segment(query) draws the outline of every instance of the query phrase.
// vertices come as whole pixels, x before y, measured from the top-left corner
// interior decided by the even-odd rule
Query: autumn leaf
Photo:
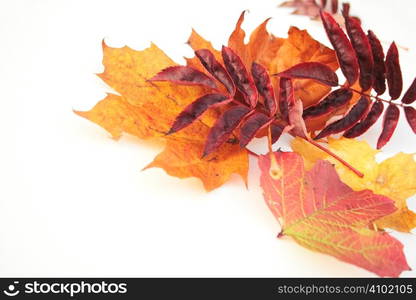
[[[384,196],[374,194],[369,190],[354,191],[340,180],[333,166],[328,162],[319,160],[310,171],[306,171],[302,157],[298,154],[291,152],[276,152],[269,155],[264,155],[259,158],[259,164],[261,171],[261,185],[264,191],[264,198],[275,217],[283,222],[280,236],[290,236],[299,244],[311,250],[331,255],[341,260],[361,267],[384,277],[398,277],[402,271],[410,270],[403,253],[403,245],[385,232],[370,230],[369,225],[378,218],[393,213],[396,209],[392,200]],[[279,176],[271,172],[272,154],[280,169]]]
[[[150,79],[163,69],[177,65],[154,44],[142,51],[137,51],[128,47],[118,48],[109,47],[103,41],[103,63],[105,67],[104,72],[98,75],[121,96],[110,94],[89,111],[76,113],[103,127],[115,138],[119,138],[123,132],[131,134],[143,139],[152,138],[159,138],[167,140],[166,148],[148,167],[160,167],[165,169],[168,174],[181,178],[192,177],[200,178],[208,191],[218,187],[228,180],[233,173],[240,174],[246,183],[248,168],[248,159],[246,150],[241,148],[236,144],[228,144],[206,158],[202,159],[202,151],[206,135],[218,116],[218,110],[213,109],[207,112],[196,122],[187,128],[173,135],[165,136],[177,115],[191,102],[210,91],[208,87],[180,85],[167,82],[151,82]]]
[[[299,63],[308,62],[319,62],[329,67],[334,71],[338,69],[338,63],[336,57],[335,52],[312,38],[305,30],[300,30],[294,26],[290,28],[288,34],[288,38],[279,38],[275,36],[267,31],[267,25],[270,19],[266,20],[251,33],[248,44],[243,43],[247,33],[240,27],[244,21],[245,13],[243,11],[228,41],[228,47],[232,48],[242,60],[246,66],[251,66],[253,62],[258,63],[265,67],[270,74],[282,72]],[[329,87],[311,80],[295,80],[295,90],[296,96],[301,98],[305,107],[317,102],[330,91]],[[193,30],[188,43],[195,51],[202,47],[206,47],[213,52],[218,60],[219,54],[210,43],[203,39]],[[198,62],[193,58],[187,60],[188,65],[194,66],[198,66]],[[278,80],[274,80],[273,84],[276,90],[278,89]]]
[[[342,181],[350,186],[353,190],[357,191],[365,189],[369,189],[375,193],[386,196],[393,200],[398,210],[391,214],[376,221],[375,224],[380,228],[389,228],[404,232],[408,232],[416,227],[416,214],[408,209],[406,202],[408,198],[416,194],[416,164],[413,154],[400,153],[377,164],[375,156],[380,151],[370,147],[367,142],[344,138],[337,139],[331,138],[328,139],[328,146],[330,150],[341,157],[364,174],[364,178],[359,177],[337,161],[323,152],[299,138],[295,138],[291,145],[293,150],[304,157],[306,169],[310,170],[318,160],[324,159],[333,163]]]

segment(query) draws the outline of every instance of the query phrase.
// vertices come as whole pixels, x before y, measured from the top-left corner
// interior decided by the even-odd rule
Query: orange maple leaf
[[[370,230],[369,225],[377,219],[395,211],[394,202],[385,196],[375,194],[369,190],[354,191],[348,186],[341,182],[333,166],[328,162],[321,160],[309,171],[305,170],[302,157],[298,154],[291,152],[277,152],[259,157],[259,164],[261,171],[261,185],[264,191],[264,197],[267,204],[276,218],[283,221],[282,230],[278,237],[285,235],[292,237],[297,243],[311,250],[331,255],[343,261],[354,264],[382,276],[397,277],[403,270],[410,270],[403,253],[403,245],[385,232]],[[271,169],[273,161],[278,164],[279,172]]]

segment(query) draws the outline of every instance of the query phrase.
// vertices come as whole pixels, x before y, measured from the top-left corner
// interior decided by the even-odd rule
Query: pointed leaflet
[[[375,34],[370,30],[368,32],[368,37],[371,47],[374,62],[373,71],[373,76],[374,80],[373,85],[374,90],[380,95],[384,93],[386,89],[386,68],[384,60],[384,52],[381,44],[379,40]]]
[[[174,67],[169,67],[163,70],[150,79],[152,81],[169,81],[177,84],[194,85],[199,85],[206,86],[215,90],[217,87],[214,80],[202,72],[191,67],[181,66],[172,66]]]
[[[330,14],[321,10],[321,18],[326,31],[327,35],[337,54],[338,59],[342,71],[351,86],[357,80],[359,67],[356,55],[352,46],[350,42],[345,34],[341,28]]]
[[[408,122],[408,123],[415,134],[416,134],[416,109],[412,107],[408,106],[409,107],[404,107],[405,115]]]
[[[361,120],[367,111],[369,104],[369,100],[364,95],[352,108],[345,117],[339,120],[332,123],[323,129],[314,139],[320,139],[325,137],[331,134],[342,132],[349,129],[355,125],[355,124]]]
[[[348,89],[341,88],[333,91],[326,97],[316,105],[308,108],[304,110],[303,115],[304,119],[316,117],[324,115],[330,113],[335,110],[345,105],[349,102],[353,95],[352,91]]]
[[[369,41],[360,24],[357,20],[349,16],[349,4],[344,3],[343,16],[344,16],[347,32],[357,56],[360,70],[359,81],[361,87],[363,91],[366,91],[372,87],[373,81],[373,67],[374,63],[373,58],[371,47]]]
[[[329,86],[338,86],[338,78],[336,74],[332,69],[325,65],[321,63],[315,62],[307,62],[305,63],[301,63],[294,66],[289,69],[274,75],[281,77],[292,78],[311,79],[322,83]]]
[[[400,66],[398,49],[395,43],[393,42],[390,47],[387,53],[386,58],[386,74],[387,82],[389,89],[389,94],[392,100],[399,98],[401,94],[403,86],[402,78],[402,74]]]
[[[272,140],[271,143],[273,144],[278,141],[284,130],[284,128],[283,126],[272,123],[270,126]]]
[[[201,49],[196,51],[195,50],[195,54],[198,58],[207,71],[212,75],[225,86],[227,90],[231,95],[235,95],[235,87],[233,82],[229,75],[222,65],[216,60],[213,53],[207,49]]]
[[[243,95],[246,101],[251,107],[255,107],[257,103],[258,94],[253,80],[247,71],[242,61],[235,53],[232,49],[224,46],[222,48],[222,54],[225,66],[228,72],[232,78],[237,88]]]
[[[374,231],[369,229],[369,224],[379,218],[392,213],[396,210],[392,200],[384,196],[373,194],[370,190],[354,191],[340,180],[333,166],[329,163],[321,160],[309,171],[305,171],[302,157],[295,153],[273,152],[281,171],[281,176],[277,178],[270,173],[271,165],[270,155],[262,155],[259,159],[261,174],[260,182],[264,192],[265,201],[277,219],[282,219],[283,223],[280,235],[286,235],[291,237],[299,244],[311,250],[331,255],[338,259],[361,267],[382,276],[397,277],[403,271],[410,269],[403,253],[403,245],[385,232]]]
[[[218,105],[222,105],[230,102],[231,100],[229,97],[222,94],[208,94],[199,98],[195,101],[188,105],[176,118],[171,128],[167,134],[171,134],[176,132],[191,124],[193,122],[205,112],[208,108]]]
[[[293,87],[292,80],[287,78],[280,78],[279,91],[279,110],[282,117],[286,122],[289,122],[289,117],[288,112],[289,102],[294,102],[294,91]]]
[[[331,12],[334,14],[336,14],[338,10],[338,0],[331,0]]]
[[[381,219],[376,221],[377,228],[390,228],[398,231],[409,232],[416,226],[416,214],[408,209],[406,200],[411,201],[415,198],[407,199],[416,194],[416,162],[413,154],[400,153],[379,163],[376,160],[376,156],[380,151],[373,148],[365,141],[359,141],[355,139],[341,138],[340,139],[328,138],[328,142],[327,146],[332,152],[346,160],[355,168],[359,170],[364,174],[363,178],[359,177],[354,173],[338,161],[301,138],[294,138],[291,144],[292,149],[303,156],[306,168],[309,169],[319,160],[324,159],[332,163],[335,167],[343,182],[347,184],[355,191],[366,189],[372,190],[375,194],[384,195],[395,201],[395,206],[399,209],[396,212]]]
[[[277,110],[277,101],[274,92],[274,88],[271,82],[269,75],[266,69],[261,65],[253,62],[251,70],[257,89],[259,93],[264,99],[264,103],[265,107],[271,116],[275,114]]]
[[[246,119],[244,122],[242,126],[241,126],[239,138],[240,138],[240,147],[245,147],[265,125],[269,124],[268,123],[271,119],[264,114],[262,113],[255,113]]]
[[[175,64],[169,57],[153,44],[148,48],[138,52],[128,47],[112,48],[103,43],[103,58],[104,72],[97,75],[122,96],[109,95],[88,112],[77,112],[78,114],[103,127],[107,130],[116,138],[125,132],[144,139],[153,138],[159,138],[167,140],[166,146],[175,144],[179,146],[174,149],[167,148],[158,156],[157,165],[165,169],[169,174],[180,178],[187,177],[198,177],[203,183],[207,190],[213,189],[222,185],[230,178],[231,174],[238,173],[246,180],[248,168],[248,158],[246,150],[240,148],[238,144],[226,144],[211,157],[211,162],[201,159],[206,136],[220,113],[219,109],[212,109],[204,113],[198,121],[171,136],[165,136],[176,117],[188,104],[212,90],[198,85],[179,85],[169,82],[153,82],[148,80],[159,71]],[[219,177],[213,171],[214,164],[216,170],[222,170]],[[173,157],[176,161],[174,165],[179,167],[171,167]]]
[[[206,49],[210,51],[214,56],[217,61],[222,62],[221,52],[215,49],[210,42],[206,40],[201,36],[193,29],[192,30],[191,34],[189,37],[187,43],[194,51],[201,49]],[[195,56],[191,58],[184,57],[188,66],[193,67],[202,71],[206,71],[198,58]]]
[[[231,108],[222,114],[211,129],[207,138],[203,154],[203,157],[213,152],[225,142],[234,130],[239,125],[242,120],[250,111],[250,109],[242,105],[238,105]]]
[[[409,104],[413,103],[416,99],[416,77],[406,92],[401,101],[401,102],[405,104]]]
[[[383,122],[383,126],[382,131],[378,139],[377,144],[377,149],[381,149],[390,139],[393,134],[396,127],[398,123],[398,120],[400,115],[400,111],[396,105],[390,104],[387,109],[384,115]]]
[[[371,108],[369,112],[365,118],[347,131],[342,135],[348,138],[354,138],[359,136],[363,134],[378,120],[381,115],[383,111],[384,107],[383,103],[381,101],[377,101],[373,103]]]

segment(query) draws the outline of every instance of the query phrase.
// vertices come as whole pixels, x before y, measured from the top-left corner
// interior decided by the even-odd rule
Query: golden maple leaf
[[[248,167],[248,159],[246,150],[241,148],[237,145],[229,143],[218,151],[205,159],[201,158],[203,148],[209,129],[217,117],[217,111],[213,110],[209,111],[197,122],[185,129],[171,136],[165,136],[175,118],[185,106],[207,92],[206,88],[195,86],[188,86],[178,85],[166,82],[156,83],[147,80],[153,76],[162,69],[176,64],[157,47],[153,44],[148,48],[142,51],[137,51],[127,47],[119,48],[112,48],[103,43],[104,61],[105,71],[98,76],[122,96],[110,94],[89,111],[75,113],[100,125],[112,134],[113,138],[119,138],[123,131],[143,139],[152,138],[160,138],[167,139],[166,147],[147,168],[152,167],[162,167],[169,174],[180,178],[193,177],[200,178],[208,191],[217,188],[227,181],[233,173],[240,174],[246,182]]]
[[[416,193],[416,164],[413,154],[400,153],[379,163],[376,162],[375,155],[380,151],[371,148],[367,142],[344,138],[337,139],[331,138],[328,139],[328,145],[331,151],[340,156],[365,175],[362,179],[336,160],[326,154],[298,137],[292,141],[292,149],[303,156],[306,168],[309,169],[320,159],[325,159],[333,163],[342,181],[350,186],[352,189],[357,191],[367,189],[371,189],[374,193],[386,196],[395,201],[395,204],[398,210],[392,214],[379,219],[374,223],[380,228],[391,228],[403,232],[407,232],[416,227],[416,214],[407,207],[406,200]]]

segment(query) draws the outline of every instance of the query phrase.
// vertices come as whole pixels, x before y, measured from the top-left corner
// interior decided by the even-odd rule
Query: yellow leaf
[[[210,156],[202,159],[202,151],[209,129],[218,117],[220,110],[212,109],[207,112],[197,121],[183,130],[169,136],[165,135],[169,130],[177,115],[190,103],[211,90],[198,86],[189,86],[179,85],[167,82],[152,82],[148,80],[161,70],[176,64],[153,44],[148,48],[142,51],[137,51],[128,47],[112,48],[103,43],[104,56],[103,61],[106,70],[98,76],[121,95],[110,94],[89,111],[76,113],[103,127],[116,139],[124,132],[131,134],[143,139],[150,138],[160,138],[167,139],[166,149],[147,167],[160,167],[165,169],[170,175],[182,178],[194,176],[201,179],[206,189],[211,190],[224,184],[233,173],[240,174],[246,183],[248,167],[248,158],[246,150],[228,143]]]
[[[328,139],[328,146],[330,150],[341,157],[355,168],[364,174],[363,178],[358,177],[350,170],[327,154],[300,138],[295,138],[292,142],[292,149],[304,157],[306,168],[309,169],[320,159],[325,159],[333,163],[342,181],[347,184],[354,190],[370,189],[377,194],[384,195],[395,201],[398,211],[377,221],[376,224],[379,228],[391,228],[399,231],[408,232],[416,226],[416,214],[408,210],[406,200],[416,193],[416,164],[413,154],[400,153],[379,163],[376,162],[375,156],[379,151],[370,147],[367,142],[344,138],[337,139],[331,138]]]

